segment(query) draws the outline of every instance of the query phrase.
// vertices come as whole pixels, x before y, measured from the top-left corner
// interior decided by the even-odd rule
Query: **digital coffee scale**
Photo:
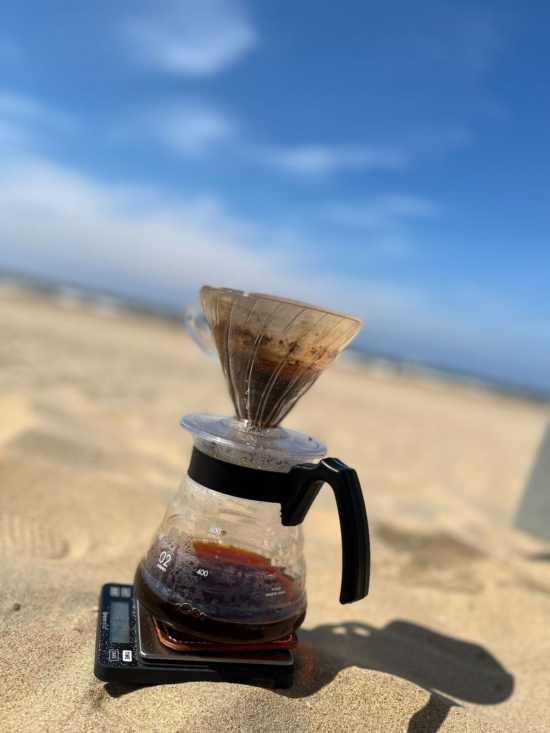
[[[144,685],[171,684],[189,681],[212,681],[269,684],[277,688],[288,688],[292,685],[294,674],[294,659],[291,651],[277,643],[266,644],[253,650],[237,651],[228,646],[222,647],[207,642],[189,643],[189,650],[183,651],[170,647],[171,641],[168,633],[160,627],[157,621],[135,598],[133,586],[110,583],[103,586],[100,597],[94,674],[101,681]],[[296,646],[296,638],[292,637],[286,645]],[[205,647],[198,650],[194,647],[201,646]]]

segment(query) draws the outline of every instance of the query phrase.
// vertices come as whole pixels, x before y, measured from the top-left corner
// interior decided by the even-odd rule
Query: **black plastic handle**
[[[342,540],[342,577],[340,597],[340,603],[345,604],[360,600],[368,594],[370,570],[370,549],[368,523],[363,495],[356,471],[335,458],[327,458],[316,464],[306,464],[294,466],[287,475],[290,484],[282,502],[282,524],[286,526],[295,526],[302,522],[323,484],[328,483],[334,491],[339,515]]]

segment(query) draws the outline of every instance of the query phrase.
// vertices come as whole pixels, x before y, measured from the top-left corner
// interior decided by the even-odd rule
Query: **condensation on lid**
[[[326,455],[327,450],[325,446],[315,439],[299,432],[280,427],[263,429],[248,426],[244,421],[240,421],[235,418],[202,414],[185,415],[181,420],[181,425],[193,435],[195,444],[198,448],[209,455],[234,464],[287,473],[293,466],[301,463],[316,462]]]

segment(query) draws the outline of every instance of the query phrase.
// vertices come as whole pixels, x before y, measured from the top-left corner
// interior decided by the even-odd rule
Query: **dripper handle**
[[[368,594],[370,571],[370,548],[368,523],[362,490],[355,470],[335,458],[325,458],[317,464],[306,464],[294,466],[288,474],[291,485],[282,502],[282,525],[287,526],[295,526],[302,522],[323,484],[328,483],[334,491],[339,515],[342,540],[342,577],[340,597],[340,603],[345,604],[360,600]]]
[[[206,355],[213,361],[219,361],[219,355],[214,342],[209,326],[208,321],[200,303],[193,303],[186,309],[184,317],[184,324],[186,329],[193,340]]]

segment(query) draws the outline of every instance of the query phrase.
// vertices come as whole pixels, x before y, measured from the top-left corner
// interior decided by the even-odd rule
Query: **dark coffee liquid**
[[[256,327],[251,330],[232,324],[231,336],[228,340],[228,325],[224,318],[210,323],[213,335],[236,409],[237,417],[249,420],[257,427],[276,427],[298,398],[318,377],[326,365],[326,361],[332,359],[335,354],[317,343],[319,332],[311,331],[311,343],[307,340],[298,341],[282,333],[275,337],[266,333],[258,335]],[[243,384],[242,394],[234,388],[234,382]],[[232,368],[229,373],[229,361]]]
[[[305,596],[303,603],[292,603],[296,592],[294,581],[279,568],[270,565],[269,560],[253,552],[212,542],[194,541],[193,546],[193,555],[184,551],[179,553],[173,572],[177,572],[177,563],[187,563],[197,566],[187,577],[193,577],[193,585],[187,588],[177,587],[183,596],[188,591],[189,602],[176,603],[162,597],[156,588],[159,584],[148,569],[146,561],[139,566],[134,579],[135,593],[141,604],[160,620],[182,632],[191,636],[223,643],[255,643],[272,641],[286,637],[302,624],[306,613]],[[277,616],[277,598],[283,598],[290,608],[297,609],[292,615],[276,621],[252,622],[246,620],[258,599],[273,596],[273,612]],[[203,610],[215,608],[219,603],[220,615],[228,611],[232,619],[217,618]],[[159,556],[158,550],[153,552],[154,559]],[[178,555],[178,547],[173,554]]]

